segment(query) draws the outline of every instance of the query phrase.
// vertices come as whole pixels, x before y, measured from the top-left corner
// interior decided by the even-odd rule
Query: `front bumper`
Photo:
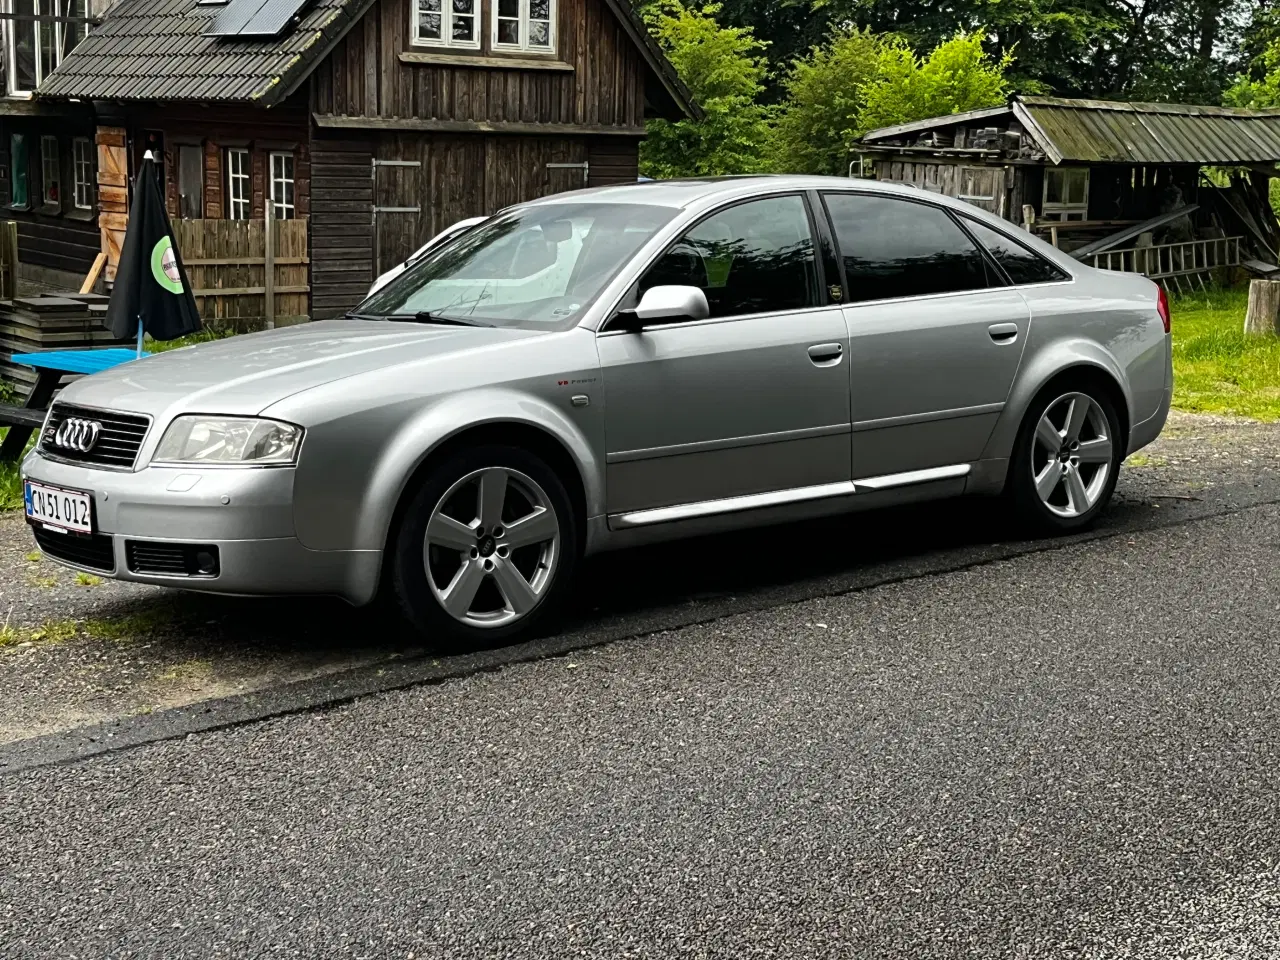
[[[305,547],[296,537],[293,518],[293,468],[146,467],[136,472],[102,470],[51,460],[34,451],[23,461],[23,478],[92,495],[94,528],[98,534],[111,540],[112,570],[86,566],[55,556],[50,557],[68,566],[117,579],[208,592],[245,595],[335,594],[357,605],[369,602],[376,593],[381,557],[380,550],[317,551]],[[221,560],[216,576],[164,575],[131,570],[125,544],[128,540],[216,546]]]

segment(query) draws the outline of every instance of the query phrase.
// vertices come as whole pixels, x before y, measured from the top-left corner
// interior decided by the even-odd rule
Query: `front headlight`
[[[266,465],[295,463],[303,431],[301,427],[277,421],[259,418],[241,418],[189,415],[176,418],[168,427],[151,462],[166,463]]]

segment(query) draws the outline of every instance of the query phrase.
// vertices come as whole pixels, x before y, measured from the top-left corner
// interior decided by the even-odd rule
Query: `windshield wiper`
[[[390,315],[385,319],[399,321],[409,321],[427,324],[433,324],[478,327],[492,327],[492,324],[469,318],[460,318],[433,313],[429,311],[420,311],[413,315]]]
[[[370,321],[374,321],[384,319],[383,317],[365,314],[361,314],[350,311],[344,314],[344,319],[353,319]]]

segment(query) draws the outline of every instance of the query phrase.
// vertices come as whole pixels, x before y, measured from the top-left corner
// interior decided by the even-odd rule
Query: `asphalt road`
[[[634,586],[645,567],[634,558],[598,570],[602,611],[529,649],[431,669],[406,686],[339,686],[295,692],[278,715],[183,735],[183,725],[131,729],[130,748],[76,760],[84,738],[0,750],[0,957],[1113,957],[1271,957],[1280,954],[1280,627],[1280,484],[1269,462],[1212,453],[1212,444],[1155,474],[1126,474],[1125,494],[1097,538],[1031,546],[982,535],[972,514],[933,509],[842,528],[838,546],[865,556],[851,567],[832,558],[820,525],[778,532],[761,541],[778,551],[794,541],[796,574],[780,584],[732,538],[658,554],[650,592]],[[706,569],[694,586],[680,595],[673,578]]]

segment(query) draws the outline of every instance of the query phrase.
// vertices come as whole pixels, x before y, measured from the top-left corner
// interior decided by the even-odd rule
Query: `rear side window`
[[[1050,282],[1070,279],[1066,273],[1042,257],[1000,232],[965,217],[966,225],[996,262],[1001,266],[1014,284],[1029,284]]]
[[[946,211],[934,206],[891,197],[849,194],[829,194],[824,196],[845,268],[848,289],[846,303],[981,289],[1004,284],[976,245]]]

